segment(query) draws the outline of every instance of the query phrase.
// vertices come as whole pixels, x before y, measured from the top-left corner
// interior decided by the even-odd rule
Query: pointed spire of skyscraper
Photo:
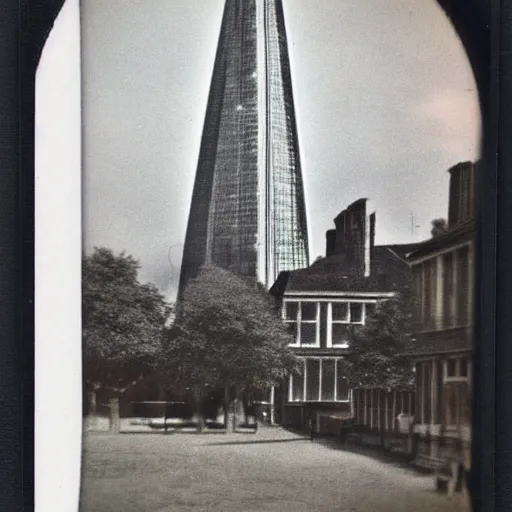
[[[308,266],[308,240],[304,196],[284,18],[281,0],[227,0],[225,7],[208,102],[184,250],[180,282],[180,295],[189,279],[195,276],[202,264],[211,263],[255,278],[267,286],[272,285],[279,272]]]

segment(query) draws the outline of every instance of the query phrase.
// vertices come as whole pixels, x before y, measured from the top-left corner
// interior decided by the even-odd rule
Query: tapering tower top
[[[203,264],[210,263],[256,278],[269,287],[281,271],[308,266],[308,241],[304,195],[284,17],[281,0],[226,0],[207,108],[185,244],[180,284],[180,294],[190,278],[194,277]]]

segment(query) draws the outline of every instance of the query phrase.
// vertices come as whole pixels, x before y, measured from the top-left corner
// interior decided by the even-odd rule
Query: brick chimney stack
[[[326,257],[330,256],[335,253],[336,239],[336,231],[335,229],[331,229],[326,232]]]
[[[326,234],[326,257],[335,254],[345,254],[348,263],[359,269],[364,276],[369,276],[371,269],[371,259],[373,251],[375,236],[375,213],[367,216],[367,199],[363,198],[351,204],[334,219],[336,229],[327,231]]]
[[[480,163],[473,163],[468,161],[460,163],[449,169],[450,176],[449,199],[448,229],[451,229],[464,222],[475,217],[475,189],[476,173]]]

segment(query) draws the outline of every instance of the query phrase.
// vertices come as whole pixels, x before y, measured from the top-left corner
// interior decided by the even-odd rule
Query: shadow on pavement
[[[236,445],[259,444],[283,443],[291,442],[309,441],[309,438],[303,437],[304,438],[284,439],[268,439],[245,441],[222,442],[216,443],[208,443],[203,446],[211,446],[232,445]]]
[[[397,452],[392,452],[378,446],[370,446],[349,442],[342,443],[334,437],[315,437],[313,441],[326,447],[336,450],[358,455],[376,460],[383,463],[392,465],[397,468],[412,470],[420,474],[429,474],[431,471],[416,466],[411,463],[411,456]]]

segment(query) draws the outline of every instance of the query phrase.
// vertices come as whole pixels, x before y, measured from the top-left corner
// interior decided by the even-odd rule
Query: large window
[[[320,399],[320,375],[321,359],[306,358],[306,401],[315,401]]]
[[[424,299],[424,311],[423,315],[425,326],[427,330],[435,329],[436,325],[437,305],[437,258],[433,258],[423,263],[424,271],[423,291]]]
[[[443,368],[444,398],[444,420],[445,424],[448,429],[457,429],[469,425],[470,421],[470,404],[469,393],[470,365],[468,357],[453,357],[445,360]]]
[[[416,369],[416,376],[418,407],[418,419],[421,424],[429,424],[433,422],[432,411],[432,396],[434,379],[433,381],[433,366],[432,361],[417,362]]]
[[[453,252],[450,252],[443,255],[443,327],[448,328],[455,325],[455,289],[454,256]]]
[[[289,401],[293,402],[312,401],[349,401],[349,386],[345,361],[341,358],[317,357],[307,357],[301,359],[300,372],[291,374],[289,384]]]
[[[289,401],[295,402],[304,400],[304,364],[299,365],[299,369],[290,376],[290,392]]]
[[[434,257],[421,263],[416,264],[413,269],[415,290],[418,310],[417,319],[421,325],[420,330],[432,330],[436,328],[436,320],[438,315],[437,306],[437,257]]]
[[[470,280],[469,271],[469,248],[466,246],[457,250],[455,254],[456,259],[457,279],[457,298],[456,325],[463,326],[468,324],[469,302],[469,284]]]
[[[350,301],[345,301],[333,302],[329,304],[328,321],[328,326],[327,347],[339,347],[346,348],[349,344],[354,326],[365,324],[367,318],[372,315],[375,307],[375,303]]]
[[[312,301],[285,301],[283,308],[283,318],[290,331],[294,337],[294,342],[292,346],[319,347],[319,303]]]
[[[472,278],[470,266],[470,260],[471,256],[470,247],[466,245],[452,250],[413,266],[414,283],[418,310],[417,318],[421,324],[420,330],[431,330],[465,326],[469,324],[470,318],[470,305],[472,298]],[[441,277],[440,282],[441,290],[438,298],[438,277]],[[442,275],[438,276],[438,263],[442,271]]]

